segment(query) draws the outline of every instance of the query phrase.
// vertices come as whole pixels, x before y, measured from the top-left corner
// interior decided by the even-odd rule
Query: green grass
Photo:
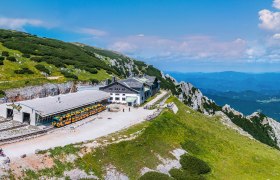
[[[76,160],[72,166],[85,170],[87,172],[93,172],[100,177],[105,173],[104,169],[109,163],[117,168],[117,170],[126,174],[132,179],[138,179],[140,176],[140,171],[143,167],[154,168],[160,163],[156,155],[158,154],[165,158],[174,158],[170,153],[173,149],[182,147],[192,155],[206,162],[211,168],[211,173],[205,176],[210,179],[280,179],[280,152],[277,150],[254,140],[251,140],[239,134],[233,130],[221,124],[218,118],[205,116],[192,110],[173,97],[167,100],[175,102],[179,109],[177,115],[168,110],[164,110],[161,115],[151,122],[146,122],[142,125],[136,126],[128,133],[132,133],[144,127],[144,131],[135,139],[114,144],[94,149],[94,151]]]
[[[90,81],[92,79],[96,79],[100,81],[108,79],[108,78],[111,79],[111,77],[105,70],[101,69],[100,71],[99,69],[97,74],[92,74],[84,70],[79,70],[74,68],[74,66],[67,66],[68,69],[72,71],[71,72],[77,76],[80,81]]]
[[[277,150],[253,140],[251,140],[238,134],[234,131],[223,126],[218,119],[207,117],[190,109],[183,104],[172,98],[176,103],[179,108],[179,112],[176,116],[171,111],[166,111],[151,123],[145,130],[143,134],[134,140],[111,145],[104,148],[97,149],[94,153],[89,154],[77,161],[77,165],[89,172],[93,171],[100,175],[102,172],[102,167],[108,164],[112,164],[117,167],[119,171],[123,172],[133,179],[138,178],[141,168],[145,167],[154,168],[159,162],[154,153],[159,154],[163,157],[171,157],[169,151],[179,147],[183,144],[185,149],[192,154],[207,162],[211,167],[213,171],[207,178],[214,179],[264,179],[268,178],[277,180],[280,176],[280,162],[277,160],[280,154]],[[185,111],[191,111],[190,115]]]
[[[15,56],[18,61],[16,62],[12,62],[8,60],[4,60],[4,65],[0,65],[0,90],[4,90],[28,86],[41,85],[47,83],[62,83],[68,80],[61,74],[61,70],[54,65],[53,64],[49,64],[45,62],[35,62],[31,60],[22,56],[23,54],[19,51],[6,48],[0,41],[0,52],[5,51],[9,52],[10,56]],[[76,69],[72,66],[67,66],[67,69],[71,71],[74,74],[78,76],[78,81],[89,81],[92,79],[96,79],[100,81],[110,78],[110,75],[106,73],[105,69],[100,69],[97,74],[92,74],[86,71]],[[38,64],[44,65],[50,72],[50,76],[59,76],[59,79],[51,80],[47,79],[35,66]],[[34,74],[17,74],[13,71],[22,69],[23,68],[27,68],[34,72]]]

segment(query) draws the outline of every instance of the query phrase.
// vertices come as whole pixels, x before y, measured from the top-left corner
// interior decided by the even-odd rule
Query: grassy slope
[[[37,85],[49,82],[33,65],[39,64],[44,64],[48,69],[52,71],[52,76],[61,76],[61,67],[66,68],[62,71],[66,71],[72,75],[77,76],[79,81],[89,81],[93,79],[102,80],[109,78],[113,75],[122,78],[127,77],[129,74],[128,70],[121,67],[127,63],[134,62],[133,68],[132,72],[136,74],[143,74],[145,73],[152,76],[156,76],[161,82],[161,87],[165,89],[170,89],[175,94],[175,85],[169,80],[163,79],[159,70],[140,61],[134,60],[124,55],[111,51],[92,47],[84,45],[74,45],[73,43],[69,43],[53,39],[45,38],[41,38],[33,35],[15,31],[0,29],[0,54],[4,51],[8,51],[11,56],[15,56],[20,63],[16,62],[10,62],[6,60],[4,62],[4,66],[0,64],[0,81],[13,81],[0,85],[0,90],[31,85]],[[14,71],[25,67],[35,72],[35,75],[15,75]],[[119,65],[117,66],[110,64],[109,60],[115,59]],[[54,83],[69,80],[64,77],[56,81],[50,81]],[[22,57],[22,54],[26,54],[31,56],[31,58],[26,58]],[[94,74],[95,70],[99,73]]]
[[[37,63],[27,58],[22,57],[22,53],[16,50],[12,50],[5,47],[0,42],[0,52],[5,51],[9,52],[10,56],[14,56],[17,58],[18,62],[13,62],[6,60],[4,60],[4,65],[0,65],[0,84],[1,82],[0,90],[3,90],[13,88],[21,87],[29,85],[39,85],[45,83],[51,82],[52,83],[57,83],[64,82],[66,78],[62,78],[58,80],[47,80],[34,66],[39,63]],[[43,62],[39,64],[41,64],[45,65],[50,71],[51,69],[51,76],[61,76],[61,74],[55,66]],[[30,75],[26,74],[21,75],[17,74],[14,73],[15,70],[19,70],[25,67],[26,67],[33,71],[35,73]]]
[[[109,164],[116,166],[118,170],[123,172],[133,179],[138,179],[140,170],[144,167],[155,168],[159,162],[156,156],[157,153],[163,157],[173,157],[169,152],[176,148],[183,146],[188,152],[205,161],[211,166],[212,172],[206,176],[210,179],[280,179],[280,162],[279,160],[280,152],[268,146],[240,135],[236,132],[222,125],[218,119],[205,116],[192,110],[174,98],[171,98],[170,101],[174,101],[179,108],[179,112],[175,115],[170,111],[166,110],[156,119],[151,122],[146,122],[128,130],[130,133],[136,131],[145,127],[144,132],[134,140],[113,144],[102,148],[98,148],[94,151],[77,160],[74,165],[88,172],[92,171],[99,176],[103,174],[104,167]]]
[[[44,62],[39,63],[32,61],[28,58],[22,57],[22,53],[20,51],[9,49],[4,46],[0,42],[0,52],[5,51],[9,52],[10,56],[15,56],[19,62],[12,62],[4,59],[4,65],[0,66],[0,84],[1,82],[0,90],[4,90],[14,88],[22,87],[32,85],[40,85],[46,83],[59,83],[67,81],[60,72],[60,69],[51,64]],[[99,70],[97,74],[92,74],[86,71],[82,70],[78,70],[71,66],[67,66],[67,69],[71,71],[74,74],[78,76],[79,80],[84,81],[88,81],[91,79],[104,80],[111,77],[103,69]],[[56,76],[63,77],[56,80],[47,80],[34,66],[37,64],[41,64],[48,68],[51,72],[50,76]],[[30,75],[28,74],[23,74],[19,75],[14,73],[15,70],[19,70],[25,67],[29,68],[35,73]]]

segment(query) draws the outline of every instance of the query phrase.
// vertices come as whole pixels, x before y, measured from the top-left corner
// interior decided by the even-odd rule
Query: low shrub
[[[107,70],[106,71],[107,74],[112,74],[112,72]]]
[[[94,79],[89,80],[93,83],[91,84],[98,84],[99,82],[99,80],[95,79]]]
[[[2,51],[2,56],[8,57],[9,56],[9,52],[5,51]]]
[[[23,54],[22,57],[28,58],[32,57],[28,54]]]
[[[69,78],[77,80],[79,78],[77,76],[69,72],[65,71],[61,71],[62,74],[67,78]]]
[[[211,170],[210,166],[207,163],[200,159],[193,156],[187,155],[186,154],[181,156],[180,163],[181,164],[183,169],[192,174],[205,174],[210,172]]]
[[[172,178],[165,174],[157,172],[148,172],[146,173],[142,176],[138,179],[140,180],[171,180]]]
[[[92,74],[97,74],[98,73],[97,69],[93,68],[86,68],[84,69]]]
[[[48,74],[50,74],[49,68],[48,70],[44,65],[40,64],[36,64],[38,65],[35,65],[35,68],[42,72],[44,72]]]
[[[1,56],[0,55],[0,59],[1,61],[5,60],[5,57]]]
[[[6,58],[8,60],[14,62],[16,62],[16,58],[14,56],[10,56]]]
[[[2,90],[0,90],[0,97],[4,97],[5,96],[5,92]]]
[[[14,72],[17,74],[34,74],[34,72],[27,68],[23,68],[20,70],[15,70]]]
[[[185,142],[181,144],[182,148],[188,152],[192,153],[193,154],[198,154],[202,151],[201,150],[198,145],[197,145],[195,141],[188,140],[186,141]]]
[[[172,177],[176,180],[187,180],[185,179],[190,180],[205,180],[205,178],[201,175],[197,175],[191,174],[184,170],[174,168],[170,170],[169,173],[171,176]]]

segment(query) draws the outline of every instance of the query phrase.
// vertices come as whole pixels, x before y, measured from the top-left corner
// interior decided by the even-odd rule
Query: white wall
[[[22,109],[19,111],[15,109],[13,111],[13,120],[21,122],[23,122],[23,112],[31,114],[30,115],[30,125],[35,125],[35,114],[36,112],[30,108],[25,106],[21,105]],[[12,109],[12,107],[11,106],[7,106],[7,104],[12,104],[10,103],[4,103],[6,104],[1,104],[0,107],[0,116],[4,116],[2,117],[7,118],[7,108]],[[14,104],[18,105],[17,103]]]
[[[114,99],[109,101],[113,102],[118,103],[127,103],[126,100],[127,97],[135,97],[137,98],[136,102],[137,104],[141,104],[142,103],[141,101],[140,94],[136,94],[120,93],[112,93],[111,92],[110,97]],[[118,99],[120,100],[116,100],[116,97],[120,98]],[[124,101],[123,99],[124,97]]]

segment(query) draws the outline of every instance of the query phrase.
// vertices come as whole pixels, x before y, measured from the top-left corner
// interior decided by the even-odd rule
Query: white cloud
[[[0,27],[3,28],[17,30],[24,30],[24,26],[28,25],[35,26],[46,26],[41,20],[33,19],[17,18],[10,18],[0,17]]]
[[[251,47],[246,50],[246,52],[248,56],[249,59],[253,59],[258,58],[265,55],[266,53],[266,51],[263,47],[259,46],[254,46],[256,47]]]
[[[280,9],[280,0],[274,0],[273,3],[273,7],[277,9]]]
[[[136,46],[128,42],[123,42],[119,41],[121,42],[116,42],[111,45],[110,48],[114,50],[119,52],[123,52],[130,53],[136,50],[137,48]]]
[[[167,39],[155,36],[129,36],[127,37],[121,38],[111,43],[109,47],[111,49],[134,56],[135,56],[147,59],[163,59],[161,58],[170,59],[174,59],[178,58],[183,59],[196,59],[200,60],[207,59],[224,59],[222,60],[230,59],[241,58],[247,55],[246,53],[247,47],[247,42],[244,40],[239,38],[232,41],[218,41],[217,39],[206,36],[191,36],[185,37],[179,40],[175,40]]]
[[[108,34],[107,32],[97,29],[91,28],[80,28],[79,30],[79,34],[80,33],[96,36],[104,36]]]
[[[269,10],[264,9],[264,10],[259,11],[259,20],[262,22],[259,25],[260,28],[273,31],[277,31],[280,30],[280,12],[273,12]]]
[[[279,40],[280,38],[280,34],[278,33],[276,34],[274,34],[272,38],[276,40]]]

